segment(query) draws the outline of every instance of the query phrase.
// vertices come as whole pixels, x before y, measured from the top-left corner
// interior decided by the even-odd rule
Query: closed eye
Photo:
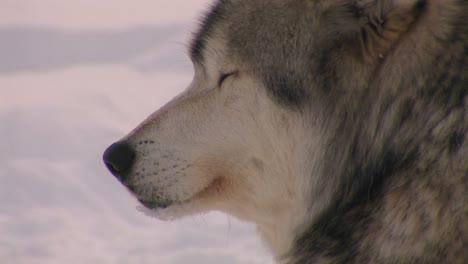
[[[218,87],[221,87],[224,81],[229,77],[237,73],[237,71],[231,71],[233,72],[225,73],[221,73],[221,74],[218,81]]]

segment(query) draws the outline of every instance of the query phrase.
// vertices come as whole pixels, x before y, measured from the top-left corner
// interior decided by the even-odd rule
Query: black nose
[[[133,150],[129,145],[129,144],[124,141],[120,141],[113,144],[106,149],[103,155],[103,159],[106,166],[110,171],[114,175],[120,180],[124,180],[123,178],[124,172],[131,168],[134,160],[135,154]]]

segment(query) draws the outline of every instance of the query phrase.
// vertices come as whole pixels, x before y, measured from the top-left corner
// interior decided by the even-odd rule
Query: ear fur
[[[402,35],[406,33],[417,19],[424,9],[426,0],[354,0],[338,10],[345,13],[332,15],[331,17],[338,15],[341,17],[342,22],[333,22],[342,29],[335,29],[346,35],[345,39],[351,40],[358,56],[366,62],[374,61],[378,59],[383,59],[392,49],[396,44]],[[338,16],[334,19],[340,19]]]

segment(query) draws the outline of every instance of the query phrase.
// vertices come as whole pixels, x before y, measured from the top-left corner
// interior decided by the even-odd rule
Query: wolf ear
[[[410,29],[411,25],[415,22],[424,9],[426,0],[354,0],[351,4],[347,4],[338,11],[342,14],[336,14],[331,16],[332,19],[341,19],[333,16],[338,15],[342,18],[339,23],[335,21],[332,23],[340,27],[335,29],[345,34],[345,40],[349,40],[354,43],[353,47],[359,56],[365,61],[373,61],[379,58],[383,58],[391,51],[393,46],[397,43],[401,36]]]

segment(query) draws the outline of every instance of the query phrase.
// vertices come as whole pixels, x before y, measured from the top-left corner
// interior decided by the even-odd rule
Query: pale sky
[[[204,10],[211,1],[207,0],[140,0],[136,1],[124,0],[2,0],[0,11],[0,26],[22,25],[49,26],[57,27],[65,29],[115,29],[143,25],[148,25],[177,22],[178,24],[182,21],[190,23],[200,15],[200,10]]]

